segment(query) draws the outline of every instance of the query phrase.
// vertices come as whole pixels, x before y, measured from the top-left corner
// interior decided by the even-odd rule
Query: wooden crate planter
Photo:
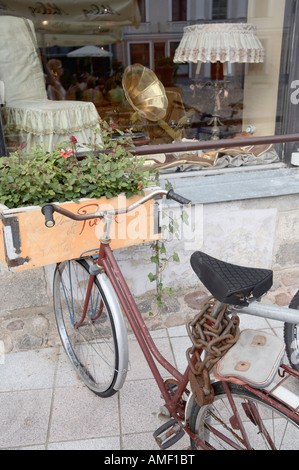
[[[40,207],[30,207],[14,209],[8,209],[4,206],[0,206],[1,237],[0,242],[0,259],[10,271],[21,271],[48,265],[70,259],[78,258],[85,252],[89,250],[96,251],[99,246],[99,239],[103,231],[103,222],[98,219],[77,222],[69,219],[55,212],[54,215],[56,225],[50,229],[45,227],[44,220]],[[158,219],[158,206],[151,200],[130,213],[117,216],[112,225],[111,232],[111,249],[117,249],[139,244],[160,238]],[[69,202],[60,204],[66,209],[79,214],[96,212],[100,206],[102,210],[127,206],[141,198],[140,194],[127,200],[124,194],[112,199],[83,199],[79,203]]]

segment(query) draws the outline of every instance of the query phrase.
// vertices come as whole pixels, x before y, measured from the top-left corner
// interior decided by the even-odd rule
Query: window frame
[[[170,21],[173,22],[185,22],[189,20],[189,14],[188,16],[189,10],[189,0],[169,0],[170,9],[169,7],[170,13]],[[186,6],[184,14],[184,19],[174,19],[173,2],[176,1],[180,3],[184,1],[185,3],[186,1]],[[181,10],[180,6],[179,9],[180,10]]]
[[[127,42],[127,51],[128,65],[132,65],[131,49],[130,47],[131,45],[140,44],[149,44],[149,55],[150,69],[153,69],[154,64],[153,63],[153,42],[149,40],[142,41],[140,40],[131,40]]]
[[[137,0],[140,13],[141,19],[141,23],[145,23],[149,21],[148,16],[148,0]],[[143,9],[144,11],[142,16],[142,9],[140,9],[140,5],[141,1],[143,5]]]

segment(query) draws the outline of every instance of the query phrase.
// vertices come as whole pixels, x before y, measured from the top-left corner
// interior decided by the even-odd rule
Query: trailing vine
[[[178,253],[174,251],[169,252],[167,245],[170,242],[174,239],[180,239],[180,228],[182,223],[188,225],[189,219],[187,212],[182,208],[181,215],[180,213],[181,224],[176,217],[171,217],[166,210],[162,210],[162,220],[168,219],[167,222],[162,225],[162,229],[163,239],[154,241],[150,244],[152,251],[151,261],[155,266],[155,273],[150,272],[148,275],[149,280],[156,283],[156,293],[155,295],[158,308],[162,308],[164,297],[167,296],[174,297],[174,293],[171,287],[165,285],[163,278],[163,274],[169,263],[170,262],[180,263],[180,259]],[[167,190],[172,189],[172,185],[168,182],[166,186]]]

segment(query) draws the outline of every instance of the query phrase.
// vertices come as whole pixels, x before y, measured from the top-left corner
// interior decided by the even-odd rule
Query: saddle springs
[[[240,333],[238,316],[229,316],[228,311],[228,305],[219,303],[214,297],[209,297],[201,304],[201,309],[194,319],[187,324],[187,330],[193,346],[186,351],[187,357],[190,368],[189,378],[191,387],[196,403],[201,406],[213,403],[214,399],[214,390],[210,382],[209,372],[213,367],[238,340]],[[218,307],[217,315],[213,316],[214,309]],[[203,358],[201,357],[203,352],[205,353]]]

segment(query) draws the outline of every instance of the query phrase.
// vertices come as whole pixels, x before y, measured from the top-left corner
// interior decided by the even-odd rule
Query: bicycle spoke
[[[264,425],[262,420],[260,416],[256,405],[251,401],[247,401],[246,403],[242,403],[242,406],[244,410],[246,415],[251,421],[254,425],[258,427],[260,433],[264,438],[265,440],[269,445],[272,450],[276,450],[276,448],[273,441],[270,436],[270,435]]]
[[[76,359],[74,359],[74,365],[78,364],[79,369],[79,375],[82,374],[89,383],[94,383],[95,387],[100,389],[104,388],[111,383],[113,378],[118,371],[118,367],[116,367],[116,357],[113,327],[103,299],[95,279],[91,284],[88,269],[83,267],[79,262],[71,261],[63,264],[59,271],[59,282],[57,283],[56,306],[60,320],[59,319],[60,330],[64,331],[62,338],[66,345],[66,351],[70,346]],[[88,285],[90,289],[90,293],[88,305],[86,301],[86,294]]]
[[[210,431],[212,432],[214,436],[219,438],[218,443],[224,449],[225,449],[224,445],[221,443],[224,442],[234,449],[237,450],[242,450],[243,448],[236,443],[227,436],[212,426],[207,423],[205,423],[205,427]],[[243,443],[241,439],[229,428],[224,424],[226,423],[222,423],[222,426],[227,430],[238,440]]]
[[[218,382],[215,386],[215,399],[213,404],[200,407],[195,403],[190,420],[191,430],[197,434],[202,441],[204,441],[209,448],[217,450],[223,449],[227,450],[231,449],[276,450],[285,450],[292,449],[294,442],[299,439],[299,428],[297,424],[289,419],[285,414],[244,388],[229,383],[229,395],[226,394],[222,383]],[[196,443],[192,442],[193,448],[196,448]],[[233,399],[234,406],[231,405]]]

